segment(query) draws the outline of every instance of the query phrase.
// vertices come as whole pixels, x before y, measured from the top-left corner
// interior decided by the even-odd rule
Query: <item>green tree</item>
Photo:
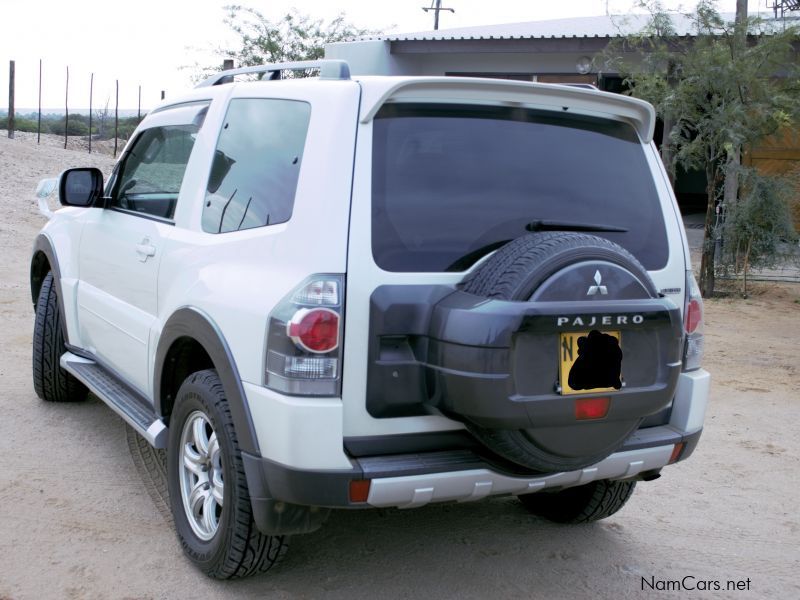
[[[227,12],[224,22],[237,37],[236,48],[216,48],[213,53],[224,58],[233,59],[237,68],[270,63],[290,62],[321,59],[324,55],[324,44],[343,41],[378,32],[359,28],[346,21],[344,13],[327,22],[293,10],[278,20],[271,20],[255,8],[236,5],[228,5],[224,7]],[[201,79],[221,69],[221,65],[201,67],[197,78]]]
[[[650,10],[651,19],[643,31],[623,37],[609,46],[600,58],[604,64],[623,73],[631,94],[652,102],[667,126],[665,138],[667,168],[673,170],[676,162],[688,169],[704,169],[707,179],[707,205],[699,286],[704,296],[713,295],[715,281],[715,242],[718,235],[716,213],[725,178],[736,176],[740,149],[791,124],[800,112],[800,91],[797,59],[793,46],[798,38],[798,27],[780,25],[754,18],[726,24],[710,0],[700,1],[691,17],[695,29],[693,37],[677,36],[673,18],[658,0],[643,0],[640,4]]]

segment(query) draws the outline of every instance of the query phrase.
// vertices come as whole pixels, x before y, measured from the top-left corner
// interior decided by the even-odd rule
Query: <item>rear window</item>
[[[640,140],[632,126],[622,122],[513,107],[430,104],[387,104],[377,114],[373,125],[372,219],[372,247],[375,263],[385,270],[399,272],[462,271],[505,242],[552,223],[610,227],[625,231],[591,232],[626,247],[649,270],[664,268],[669,254],[660,203]]]

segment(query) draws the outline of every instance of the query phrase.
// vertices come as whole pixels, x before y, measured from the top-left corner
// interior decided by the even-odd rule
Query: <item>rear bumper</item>
[[[667,466],[676,444],[685,444],[679,460],[687,458],[694,450],[701,434],[701,430],[686,435],[667,425],[640,430],[633,435],[622,449],[597,464],[580,470],[550,474],[516,472],[471,450],[461,450],[356,458],[350,470],[299,470],[259,457],[242,454],[254,507],[260,500],[276,500],[293,504],[336,508],[403,507],[416,507],[432,502],[452,500],[465,501],[477,500],[489,495],[530,493],[550,488],[562,488],[585,484],[598,479],[618,479],[631,478]],[[370,479],[370,492],[366,502],[351,502],[349,495],[350,482]]]
[[[304,506],[339,508],[397,507],[410,508],[441,501],[474,501],[490,495],[531,493],[548,489],[561,489],[604,479],[627,479],[654,473],[670,463],[676,444],[684,444],[676,460],[684,460],[691,455],[700,438],[709,389],[709,374],[702,370],[681,374],[668,424],[640,429],[631,435],[620,450],[595,465],[574,471],[545,474],[533,473],[504,462],[477,449],[461,449],[350,458],[351,468],[339,470],[296,468],[261,457],[242,454],[257,523],[270,511],[274,511],[276,502]],[[370,480],[370,488],[366,502],[352,502],[349,495],[351,481]]]

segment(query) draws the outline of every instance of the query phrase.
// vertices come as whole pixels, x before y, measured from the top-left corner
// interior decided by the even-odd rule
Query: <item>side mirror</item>
[[[56,189],[58,185],[58,178],[49,178],[47,179],[42,179],[38,184],[35,193],[40,213],[47,218],[50,219],[55,214],[49,209],[48,199]]]
[[[103,196],[103,176],[100,170],[96,168],[73,168],[60,173],[58,185],[60,203],[65,206],[76,206],[83,207],[92,206],[97,200]]]

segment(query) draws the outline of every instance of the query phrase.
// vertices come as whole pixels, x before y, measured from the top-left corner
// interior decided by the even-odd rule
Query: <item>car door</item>
[[[182,193],[184,173],[191,158],[195,138],[202,124],[208,105],[203,103],[162,110],[147,121],[118,163],[106,189],[105,207],[93,211],[83,230],[79,252],[80,279],[77,296],[77,307],[80,335],[85,349],[147,396],[151,396],[151,381],[147,366],[149,331],[158,312],[157,291],[158,270],[164,243],[174,229],[173,215]]]

